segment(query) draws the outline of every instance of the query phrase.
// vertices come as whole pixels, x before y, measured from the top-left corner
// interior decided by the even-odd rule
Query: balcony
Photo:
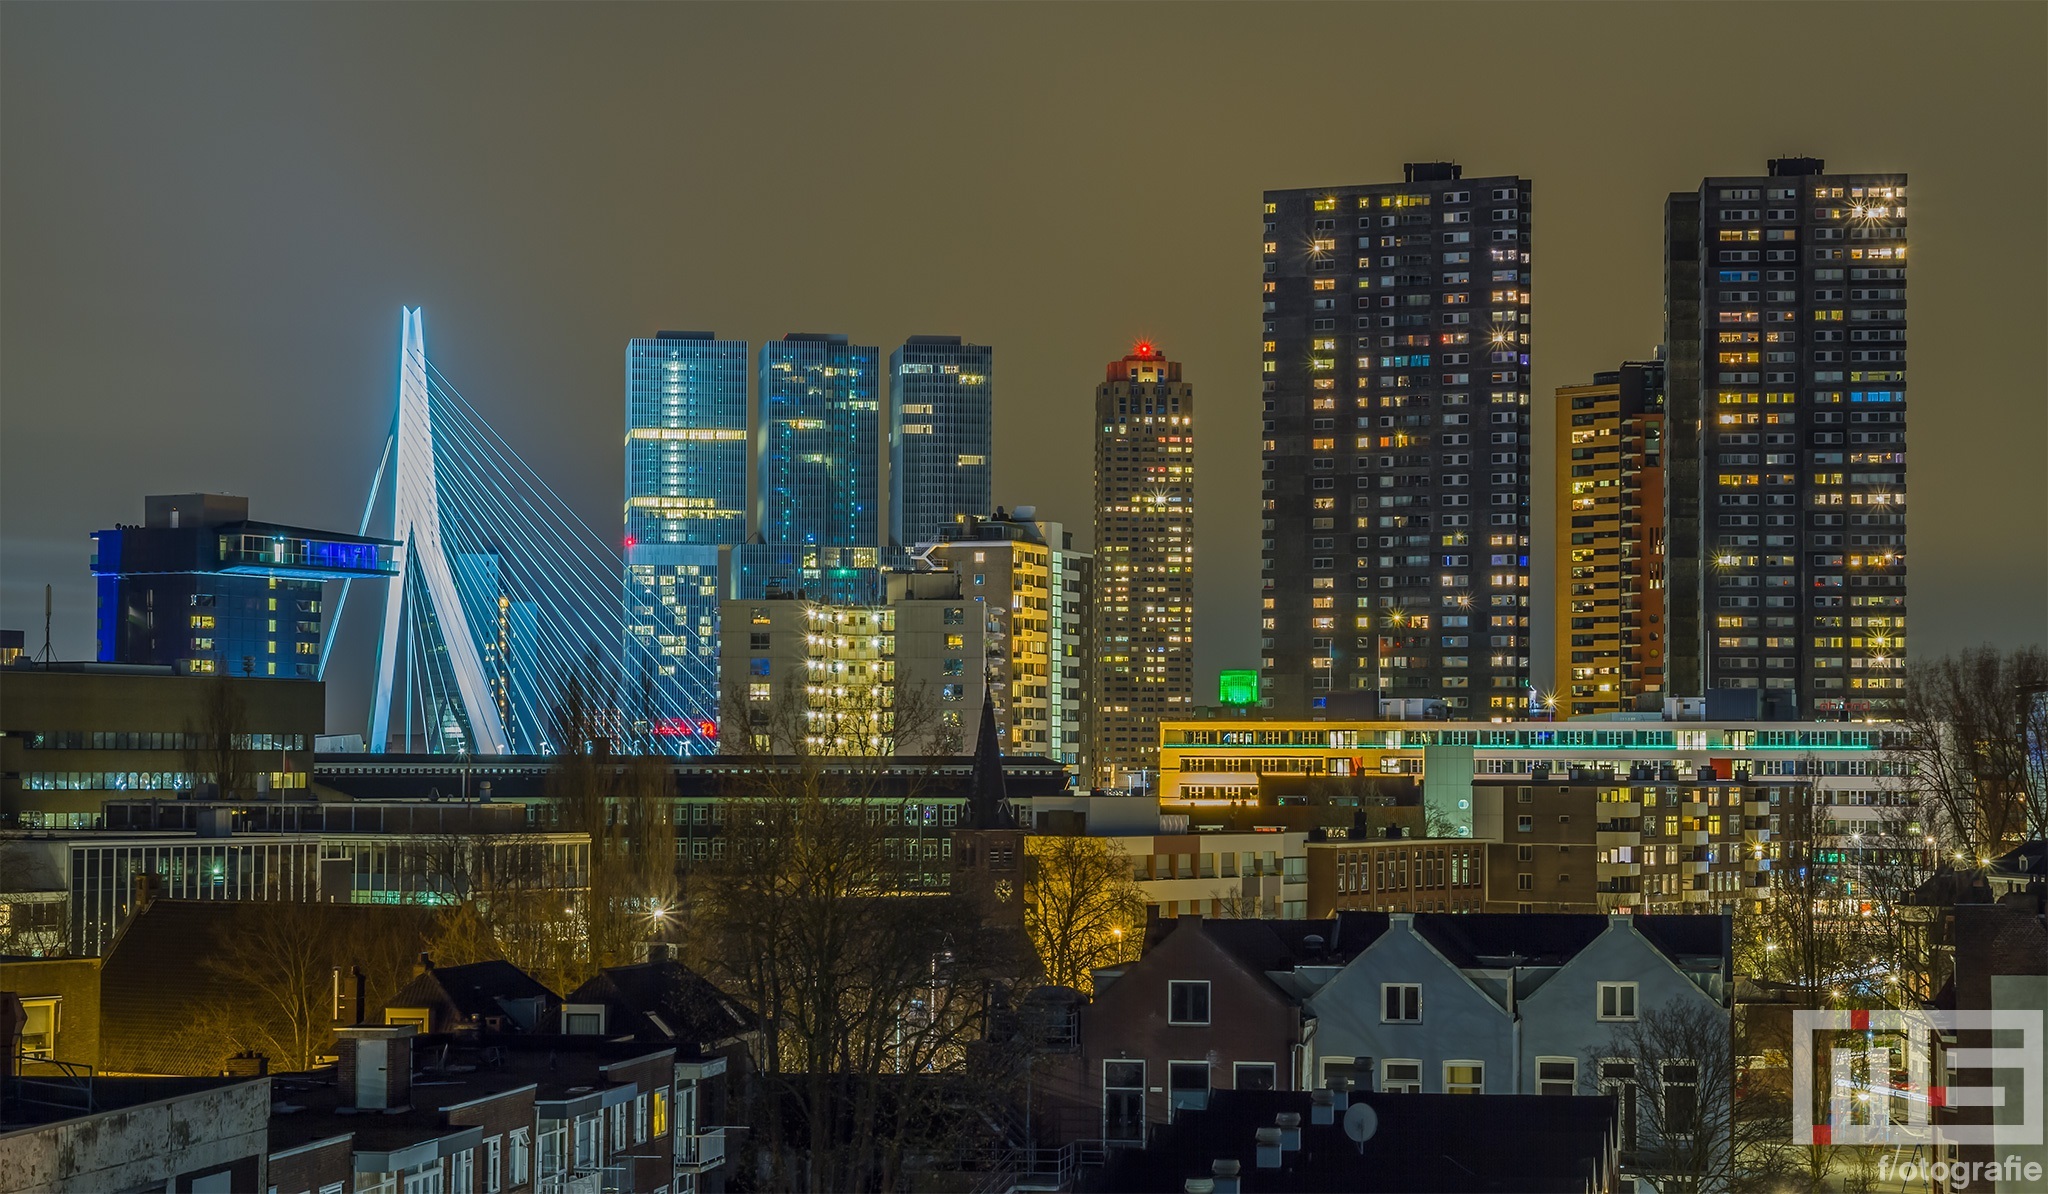
[[[676,1137],[676,1169],[678,1173],[702,1174],[724,1164],[726,1149],[726,1127],[717,1126],[696,1134],[679,1133]]]
[[[1597,878],[1602,881],[1623,877],[1633,877],[1641,874],[1641,864],[1636,862],[1598,862],[1597,867]]]
[[[1596,847],[1603,850],[1621,847],[1630,847],[1640,845],[1641,834],[1634,831],[1622,831],[1601,829],[1596,834]]]
[[[1703,847],[1708,845],[1710,840],[1709,831],[1701,830],[1681,831],[1678,837],[1678,842],[1681,846],[1692,847]]]

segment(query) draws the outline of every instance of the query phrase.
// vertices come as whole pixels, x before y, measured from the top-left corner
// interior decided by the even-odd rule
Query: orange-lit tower
[[[1192,386],[1181,380],[1181,367],[1149,342],[1139,342],[1130,354],[1110,363],[1096,397],[1095,506],[1096,584],[1097,746],[1093,753],[1098,773],[1083,780],[1102,786],[1156,788],[1157,728],[1160,718],[1185,715],[1193,703],[1194,409]]]

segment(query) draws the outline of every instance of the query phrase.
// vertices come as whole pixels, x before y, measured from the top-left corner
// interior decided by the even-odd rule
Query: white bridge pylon
[[[489,756],[510,753],[507,733],[459,593],[442,533],[435,467],[435,449],[421,309],[409,308],[402,313],[402,350],[394,431],[396,458],[393,480],[393,518],[389,537],[399,543],[399,572],[387,584],[368,749],[383,754],[389,740],[396,673],[402,658],[409,673],[422,653],[411,643],[401,657],[401,632],[417,635],[407,620],[406,595],[414,586],[430,605],[476,753]]]

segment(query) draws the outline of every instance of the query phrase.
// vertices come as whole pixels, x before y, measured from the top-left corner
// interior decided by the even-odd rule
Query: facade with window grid
[[[1401,183],[1266,192],[1263,220],[1262,342],[1264,375],[1262,690],[1274,712],[1295,717],[1326,706],[1333,691],[1442,699],[1455,716],[1508,718],[1528,710],[1528,410],[1530,354],[1531,183],[1513,176],[1466,179],[1453,163],[1415,163]]]
[[[1139,343],[1129,355],[1110,363],[1096,394],[1095,507],[1097,716],[1095,762],[1104,783],[1119,787],[1141,782],[1154,789],[1159,722],[1193,708],[1194,484],[1195,454],[1193,387],[1181,379],[1181,368],[1150,343]]]
[[[873,548],[879,545],[881,390],[877,347],[851,345],[844,335],[793,333],[761,346],[755,436],[757,489],[755,529],[766,543]]]
[[[1558,388],[1553,447],[1559,493],[1554,513],[1553,690],[1543,701],[1556,715],[1571,717],[1634,711],[1639,697],[1661,695],[1664,669],[1664,367],[1661,361],[1624,363],[1618,371],[1596,374],[1592,384]]]
[[[958,535],[969,519],[986,514],[992,508],[992,351],[988,346],[963,344],[958,336],[912,336],[890,356],[892,395],[890,411],[890,537],[904,549]]]
[[[719,546],[743,542],[747,532],[747,346],[743,340],[719,340],[711,332],[660,331],[655,338],[629,340],[626,357],[626,441],[625,554],[627,566],[627,627],[636,691],[667,689],[674,699],[652,701],[653,707],[689,710],[688,724],[653,724],[643,710],[641,733],[670,746],[694,741],[701,750],[710,744],[698,730],[716,720]]]
[[[1764,176],[1705,178],[1696,192],[1673,194],[1667,205],[1667,326],[1673,459],[1690,457],[1687,473],[1670,472],[1674,616],[1671,665],[1675,691],[1744,690],[1758,693],[1760,711],[1770,716],[1855,719],[1894,716],[1903,708],[1906,598],[1906,175],[1828,173],[1818,158],[1772,159]]]

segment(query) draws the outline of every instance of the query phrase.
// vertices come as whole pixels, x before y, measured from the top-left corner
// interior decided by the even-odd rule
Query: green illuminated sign
[[[1245,670],[1224,670],[1219,675],[1219,699],[1221,704],[1228,706],[1249,706],[1259,704],[1259,679],[1257,671]]]

